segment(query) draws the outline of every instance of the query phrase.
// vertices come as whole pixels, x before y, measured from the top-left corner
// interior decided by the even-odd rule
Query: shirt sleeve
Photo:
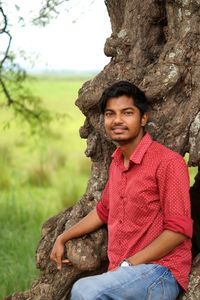
[[[177,156],[176,158],[166,161],[161,162],[157,173],[157,177],[160,197],[161,207],[163,211],[164,217],[164,229],[172,230],[172,231],[181,233],[191,238],[192,234],[193,222],[191,218],[190,198],[189,193],[189,176],[187,166],[184,160],[181,156]]]
[[[108,180],[106,185],[103,191],[101,198],[97,204],[96,206],[96,210],[99,217],[104,223],[107,223],[108,219],[109,211],[109,180]]]

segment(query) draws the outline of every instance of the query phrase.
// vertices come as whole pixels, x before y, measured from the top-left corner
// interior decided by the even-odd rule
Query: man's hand
[[[64,251],[64,247],[66,242],[74,238],[77,238],[86,234],[94,231],[101,227],[104,223],[102,221],[99,217],[96,211],[95,207],[91,212],[76,224],[66,231],[65,231],[60,235],[57,238],[54,245],[51,253],[50,258],[52,261],[56,262],[58,270],[61,270],[62,266],[62,263],[71,264],[71,262],[67,259],[63,259]]]
[[[56,262],[57,266],[57,269],[60,270],[61,270],[62,266],[62,263],[70,264],[70,261],[67,259],[63,259],[64,249],[65,242],[64,244],[59,235],[54,245],[51,253],[50,258],[52,261]]]

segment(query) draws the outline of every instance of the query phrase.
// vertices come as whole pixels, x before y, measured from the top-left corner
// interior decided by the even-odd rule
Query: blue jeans
[[[176,299],[180,291],[179,285],[169,270],[165,267],[155,264],[141,264],[141,265],[125,267],[119,267],[113,271],[104,273],[100,275],[83,278],[77,281],[74,285],[71,292],[71,300],[172,300]]]

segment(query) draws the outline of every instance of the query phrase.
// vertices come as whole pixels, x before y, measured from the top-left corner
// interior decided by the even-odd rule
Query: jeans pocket
[[[180,290],[178,284],[174,278],[169,271],[163,276],[162,276],[155,282],[153,284],[149,286],[147,296],[147,300],[174,300],[178,297]]]

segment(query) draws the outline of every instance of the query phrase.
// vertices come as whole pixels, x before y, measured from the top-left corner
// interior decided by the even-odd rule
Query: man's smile
[[[121,126],[115,126],[110,129],[115,133],[122,133],[129,128]]]
[[[127,130],[123,129],[115,129],[111,131],[115,134],[122,134]]]

